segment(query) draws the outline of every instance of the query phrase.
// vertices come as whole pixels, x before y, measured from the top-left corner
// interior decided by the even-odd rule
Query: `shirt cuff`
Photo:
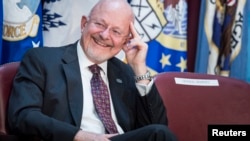
[[[153,78],[150,82],[150,83],[147,84],[147,85],[139,83],[136,83],[136,86],[141,96],[144,96],[148,94],[151,89],[154,82]]]

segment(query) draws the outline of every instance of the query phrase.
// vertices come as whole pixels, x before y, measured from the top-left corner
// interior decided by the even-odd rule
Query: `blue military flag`
[[[246,30],[244,38],[244,42],[245,41],[247,45],[246,48],[246,52],[248,53],[246,59],[244,60],[248,60],[247,67],[246,76],[245,78],[247,82],[250,82],[250,62],[249,64],[250,60],[250,43],[249,39],[250,33],[250,18],[249,16],[245,16],[247,17],[245,21],[246,21],[244,25],[245,28],[243,29]],[[245,7],[245,11],[244,12],[249,14],[250,12],[250,1],[248,0]]]
[[[244,80],[246,79],[246,68],[248,60],[247,59],[247,33],[243,31],[247,31],[246,21],[246,17],[245,8],[246,0],[236,1],[238,0],[228,1],[224,1],[220,0],[216,1],[207,1],[203,0],[201,3],[200,27],[199,28],[198,43],[195,72],[205,73],[237,78]],[[245,28],[246,30],[242,29]]]
[[[241,46],[238,50],[239,53],[238,54],[232,62],[231,65],[230,76],[236,78],[243,80],[250,83],[250,42],[249,38],[250,34],[250,16],[249,18],[250,10],[250,1],[248,0],[246,0],[245,3],[245,4],[244,11],[241,11],[239,14],[241,18],[238,18],[235,30],[234,31],[242,40]],[[243,22],[243,26],[242,28],[238,28],[242,26],[242,21]],[[244,4],[244,2],[242,1],[238,1],[240,2],[243,4]],[[243,5],[242,7],[243,10]]]
[[[0,10],[0,33],[2,33],[3,23],[3,10]],[[2,45],[2,37],[0,40],[0,54],[2,54],[2,49],[1,51]],[[1,0],[0,5],[0,9],[3,9],[3,3]],[[0,56],[0,58],[1,58],[1,57]]]
[[[184,0],[171,0],[171,2],[167,3],[166,8],[164,8],[164,1],[148,0],[133,0],[129,3],[133,9],[136,19],[135,26],[137,31],[145,42],[147,42],[149,46],[147,58],[146,62],[148,67],[153,74],[169,71],[177,71],[182,72],[187,71],[187,44],[186,40],[187,36],[187,2]]]
[[[40,0],[3,0],[3,23],[2,40],[3,38],[2,44],[0,50],[0,64],[8,63],[9,62],[20,61],[27,50],[34,47],[38,47],[43,45],[42,34],[42,5]]]

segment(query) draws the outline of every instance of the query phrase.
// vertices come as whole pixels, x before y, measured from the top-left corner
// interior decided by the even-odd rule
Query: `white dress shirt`
[[[92,73],[89,69],[88,67],[94,64],[92,63],[94,62],[89,61],[82,49],[80,42],[78,42],[77,47],[77,53],[79,61],[81,76],[81,78],[83,86],[83,108],[81,124],[81,130],[91,132],[103,134],[105,133],[105,129],[103,124],[95,110],[95,107],[93,102],[93,98],[91,92],[91,88],[90,81],[92,77]],[[147,94],[151,88],[153,84],[153,79],[148,85],[136,84],[136,86],[142,96]],[[109,95],[110,97],[110,104],[112,117],[115,123],[118,130],[119,134],[122,134],[124,132],[118,123],[117,120],[114,109],[113,104],[111,99],[111,95]],[[106,84],[108,86],[107,69],[107,61],[101,64],[97,64],[102,68],[101,74],[102,78]],[[109,93],[110,93],[110,91],[108,87]]]

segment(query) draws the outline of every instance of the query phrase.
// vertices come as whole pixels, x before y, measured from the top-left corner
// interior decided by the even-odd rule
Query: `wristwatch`
[[[136,82],[140,81],[141,80],[150,80],[151,82],[152,78],[150,72],[147,70],[146,74],[138,76],[134,76]]]

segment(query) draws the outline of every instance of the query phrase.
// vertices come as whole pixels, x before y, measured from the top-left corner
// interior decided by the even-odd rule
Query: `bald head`
[[[131,7],[126,0],[99,0],[99,1],[93,8],[90,13],[90,17],[95,14],[96,14],[101,11],[105,11],[108,10],[114,12],[123,14],[121,15],[126,17],[123,18],[130,18],[127,20],[134,21],[134,16],[133,11]]]

